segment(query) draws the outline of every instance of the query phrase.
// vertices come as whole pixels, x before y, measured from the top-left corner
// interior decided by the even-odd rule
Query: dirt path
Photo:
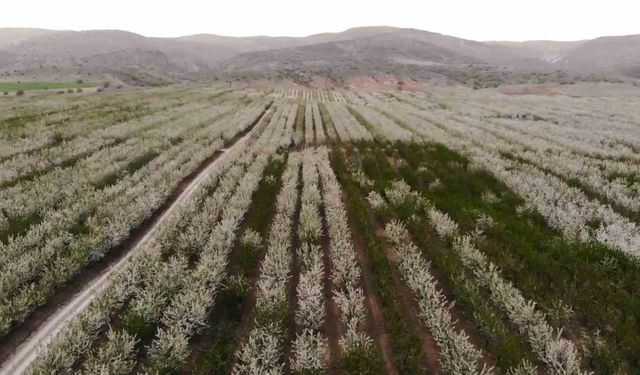
[[[176,190],[156,212],[132,233],[128,240],[113,250],[101,261],[91,266],[78,277],[62,288],[52,300],[57,303],[44,306],[24,322],[0,347],[0,357],[3,363],[0,369],[0,375],[16,375],[23,374],[38,355],[40,348],[49,344],[65,323],[86,309],[94,298],[108,287],[111,275],[125,265],[128,260],[153,236],[159,227],[185,200],[189,198],[206,178],[225,158],[225,149],[215,153],[190,175],[180,183]],[[247,142],[257,121],[231,140],[227,149],[241,147]]]

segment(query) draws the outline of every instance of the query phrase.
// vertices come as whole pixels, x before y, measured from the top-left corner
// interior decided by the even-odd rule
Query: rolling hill
[[[0,29],[0,77],[4,80],[29,80],[115,77],[134,84],[158,84],[183,80],[274,78],[291,79],[304,83],[316,77],[322,77],[338,83],[353,77],[389,74],[417,80],[430,79],[454,80],[466,83],[491,80],[502,82],[519,77],[549,75],[559,71],[569,75],[600,74],[613,77],[640,77],[640,36],[607,37],[577,42],[532,41],[528,42],[479,42],[425,31],[381,26],[354,28],[343,32],[317,34],[304,37],[232,37],[202,34],[173,38],[154,38],[117,30],[61,31],[34,29]]]

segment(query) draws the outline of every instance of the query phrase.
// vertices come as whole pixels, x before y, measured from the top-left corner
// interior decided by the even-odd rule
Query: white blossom
[[[106,345],[100,347],[97,353],[93,356],[89,357],[84,366],[84,373],[89,374],[112,375],[125,375],[130,373],[133,369],[135,362],[135,346],[138,340],[134,337],[123,331],[117,332],[110,329],[107,335],[107,341]]]
[[[292,257],[290,251],[293,218],[298,198],[297,188],[298,184],[300,160],[300,153],[291,153],[282,178],[282,186],[276,200],[276,212],[270,229],[266,254],[260,267],[259,278],[257,282],[256,314],[260,319],[256,319],[247,339],[241,346],[233,370],[233,374],[278,374],[282,372],[284,365],[281,361],[283,338],[281,315],[279,312],[286,307],[286,285],[291,269]]]
[[[245,231],[242,237],[241,242],[243,245],[252,247],[253,248],[258,248],[261,246],[262,242],[262,238],[260,234],[256,231],[250,228],[246,230]]]
[[[330,163],[327,149],[323,147],[318,149],[318,166],[322,182],[325,213],[328,227],[330,257],[332,265],[333,282],[336,288],[334,292],[334,299],[340,310],[340,321],[345,330],[344,334],[340,339],[341,349],[346,353],[370,346],[371,340],[366,332],[366,323],[364,299],[364,293],[360,285],[361,270],[357,260],[355,250],[351,238],[350,228],[347,218],[347,213],[342,200],[342,190]]]
[[[482,356],[481,351],[470,342],[464,331],[458,332],[449,312],[449,305],[441,291],[437,289],[436,282],[429,270],[430,266],[422,257],[419,251],[412,241],[402,222],[392,221],[385,226],[385,234],[394,247],[400,270],[405,281],[416,297],[422,318],[430,331],[440,350],[439,362],[446,373],[455,374],[489,374],[491,370],[481,367],[479,361]]]

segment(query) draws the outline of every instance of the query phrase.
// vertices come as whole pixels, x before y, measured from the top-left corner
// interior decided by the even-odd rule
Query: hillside
[[[403,74],[410,72],[412,66],[417,68],[439,66],[458,66],[472,64],[482,64],[482,60],[445,48],[411,38],[390,34],[382,34],[358,39],[320,43],[284,49],[262,51],[243,54],[223,62],[220,66],[222,71],[227,74],[250,74],[256,77],[262,76],[283,78],[289,73],[320,75],[325,75],[329,78],[337,78],[352,75],[361,75],[391,72]]]
[[[512,49],[516,53],[523,57],[538,60],[542,60],[554,64],[564,57],[569,51],[583,43],[583,41],[568,42],[552,41],[541,40],[539,41],[513,42],[506,41],[494,42],[487,42],[487,44],[498,45]]]
[[[52,34],[57,33],[57,31],[52,30],[29,28],[0,28],[0,49],[10,48],[25,41]]]
[[[640,35],[630,35],[628,36],[620,36],[602,37],[590,40],[566,42],[548,41],[504,42],[489,42],[488,44],[503,46],[516,50],[521,56],[546,61],[559,69],[565,70],[582,74],[619,74],[640,77]]]
[[[565,79],[568,75],[603,74],[609,76],[640,76],[640,36],[606,37],[588,41],[570,42],[535,41],[518,43],[512,42],[480,42],[419,30],[388,27],[359,27],[336,33],[324,33],[301,37],[231,37],[207,34],[200,34],[175,38],[153,38],[119,30],[59,31],[36,29],[0,29],[0,76],[4,80],[47,80],[81,78],[96,79],[115,77],[133,84],[156,84],[185,80],[272,78],[290,79],[304,84],[318,76],[339,84],[350,78],[386,74],[417,80],[443,80],[483,86],[532,79]]]
[[[566,69],[575,69],[585,73],[592,72],[616,72],[640,78],[640,35],[629,35],[631,36],[607,37],[599,38],[582,43],[574,48],[570,49],[560,62],[561,66]]]

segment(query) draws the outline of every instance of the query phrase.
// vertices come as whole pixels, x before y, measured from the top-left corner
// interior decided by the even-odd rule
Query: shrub
[[[25,91],[21,89],[16,92],[16,96],[23,96],[25,93]]]
[[[83,79],[77,79],[76,82],[78,84],[83,84],[84,83]]]
[[[84,91],[83,90],[82,88],[78,88],[77,87],[76,92],[80,93]]]
[[[2,94],[4,95],[5,95],[5,96],[9,94],[8,91],[6,91]]]
[[[69,88],[68,90],[67,88],[67,93],[72,93],[75,91],[73,89]]]
[[[109,83],[111,82],[106,81],[104,82],[103,83],[103,87],[105,88],[109,88],[111,84]]]

